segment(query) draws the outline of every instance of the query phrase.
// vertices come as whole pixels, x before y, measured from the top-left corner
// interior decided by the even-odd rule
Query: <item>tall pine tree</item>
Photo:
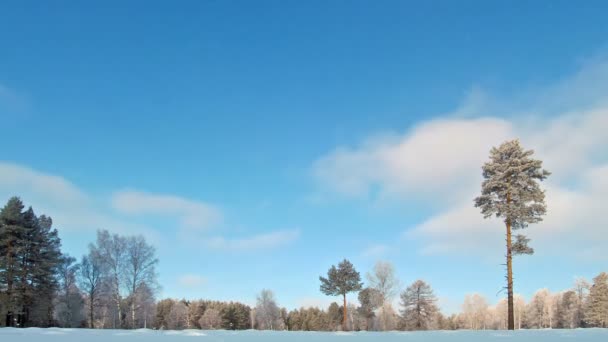
[[[52,220],[44,215],[37,217],[31,207],[24,211],[24,205],[18,197],[12,197],[0,212],[0,288],[7,303],[3,313],[5,324],[9,326],[47,326],[53,323],[53,298],[57,289],[57,272],[61,257],[60,246],[60,240],[56,229],[52,229]]]
[[[346,330],[347,309],[346,294],[353,292],[359,291],[362,289],[362,285],[360,275],[354,268],[353,264],[348,261],[345,259],[338,265],[337,269],[333,264],[328,273],[328,278],[319,277],[321,284],[320,288],[321,292],[327,295],[334,296],[342,295],[344,304],[343,309],[343,330]]]
[[[485,219],[494,216],[503,218],[506,228],[507,291],[508,295],[508,330],[514,330],[514,304],[512,256],[519,254],[532,254],[533,250],[528,245],[529,239],[520,234],[515,237],[516,241],[512,242],[512,229],[521,229],[526,228],[528,224],[540,222],[546,212],[545,197],[544,191],[540,189],[538,182],[543,180],[551,174],[542,168],[542,161],[531,158],[534,152],[530,150],[524,150],[517,139],[503,143],[497,148],[492,148],[490,152],[490,161],[482,166],[484,180],[482,184],[481,195],[475,199],[475,206],[480,207]]]

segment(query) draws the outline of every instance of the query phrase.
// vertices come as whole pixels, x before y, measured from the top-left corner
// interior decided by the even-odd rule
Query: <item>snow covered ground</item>
[[[248,331],[208,331],[196,330],[174,331],[134,330],[107,330],[65,329],[51,328],[47,329],[33,328],[22,329],[8,328],[0,328],[0,341],[11,341],[28,342],[32,341],[59,342],[143,341],[158,342],[189,341],[220,341],[224,342],[237,341],[283,342],[316,341],[338,342],[343,341],[389,342],[394,341],[456,341],[460,342],[477,341],[528,341],[532,342],[583,341],[604,342],[608,341],[608,329],[545,330],[534,330],[509,332],[505,331],[445,331],[423,332],[389,332],[383,333],[365,332],[292,332]]]

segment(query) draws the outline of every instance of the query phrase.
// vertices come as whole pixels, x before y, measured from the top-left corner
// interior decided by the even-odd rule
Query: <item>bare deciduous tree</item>
[[[112,324],[114,328],[121,328],[123,320],[122,299],[121,290],[124,285],[126,258],[126,239],[116,234],[112,235],[106,230],[100,230],[97,235],[97,243],[96,248],[104,264],[104,269],[107,271],[108,281],[112,298],[116,309],[116,313],[118,317],[114,317]]]
[[[125,244],[126,248],[125,259],[125,283],[127,290],[127,294],[130,300],[131,322],[131,327],[136,329],[136,311],[139,307],[139,302],[145,294],[149,294],[156,286],[156,274],[155,267],[159,261],[155,255],[155,249],[145,241],[144,236],[127,237]]]
[[[77,279],[80,287],[86,293],[88,304],[88,324],[91,329],[95,327],[94,323],[95,312],[98,305],[100,292],[101,292],[104,273],[102,260],[95,248],[91,244],[90,250],[88,255],[83,256],[81,261]]]
[[[394,266],[391,263],[383,261],[378,261],[375,265],[372,273],[368,273],[367,277],[370,287],[374,288],[380,295],[380,301],[378,304],[380,307],[379,321],[381,330],[392,330],[395,325],[391,323],[392,315],[387,311],[392,311],[391,301],[398,292],[398,290],[400,283],[395,274]]]

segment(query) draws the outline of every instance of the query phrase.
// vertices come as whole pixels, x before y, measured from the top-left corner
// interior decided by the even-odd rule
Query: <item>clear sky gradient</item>
[[[503,226],[498,221],[484,221],[471,204],[481,181],[480,167],[492,146],[518,136],[555,173],[547,183],[549,214],[545,222],[529,229],[537,255],[515,260],[516,291],[527,297],[543,286],[555,291],[569,287],[577,275],[589,278],[608,268],[608,221],[602,213],[607,202],[608,57],[608,3],[604,1],[333,1],[106,1],[93,4],[74,1],[1,1],[0,6],[0,200],[16,194],[39,212],[52,216],[63,240],[64,251],[80,257],[100,227],[120,234],[144,234],[158,249],[162,296],[252,301],[262,288],[273,289],[282,306],[324,305],[333,299],[320,295],[318,276],[345,257],[364,275],[378,259],[393,262],[404,285],[421,278],[431,282],[446,313],[458,310],[465,293],[479,292],[495,303],[503,284]]]

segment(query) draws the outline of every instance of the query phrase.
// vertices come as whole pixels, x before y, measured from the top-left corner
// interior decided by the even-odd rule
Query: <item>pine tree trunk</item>
[[[513,284],[512,261],[512,245],[511,228],[511,224],[509,220],[507,220],[506,228],[507,232],[506,234],[507,252],[507,280],[508,302],[508,330],[514,330],[515,325],[514,322],[514,303]]]
[[[11,328],[14,324],[14,320],[13,315],[15,314],[13,296],[13,269],[12,262],[13,264],[12,257],[12,242],[9,238],[7,249],[7,285],[6,296],[8,304],[7,307],[8,308],[7,313],[7,326]]]
[[[344,294],[343,297],[344,301],[343,299],[344,304],[343,309],[343,331],[346,331],[347,314],[346,303],[346,294]]]

